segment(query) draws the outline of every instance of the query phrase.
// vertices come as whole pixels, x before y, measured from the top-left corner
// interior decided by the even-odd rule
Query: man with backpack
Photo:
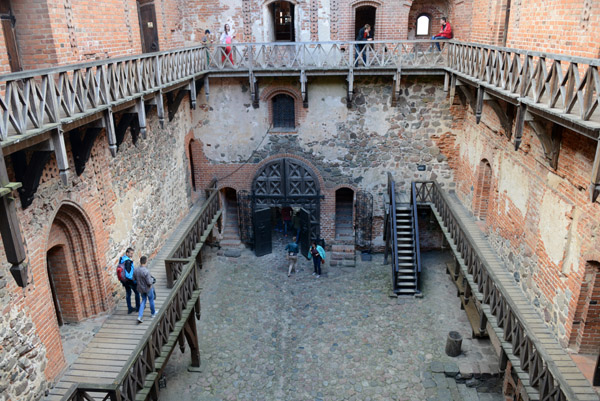
[[[128,309],[128,314],[139,311],[140,301],[140,296],[138,290],[137,292],[136,283],[134,277],[134,270],[135,270],[132,258],[133,257],[134,249],[130,247],[126,250],[125,255],[120,258],[118,267],[117,268],[117,276],[125,288],[126,292],[126,301]],[[135,308],[132,307],[131,302],[131,294],[132,290],[135,294]]]

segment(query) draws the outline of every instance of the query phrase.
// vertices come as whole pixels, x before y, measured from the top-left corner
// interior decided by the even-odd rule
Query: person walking
[[[289,262],[288,277],[290,277],[292,271],[296,272],[296,266],[298,258],[299,247],[297,241],[297,237],[293,235],[292,241],[286,245],[285,250],[287,253],[287,257]]]
[[[149,301],[151,314],[151,318],[156,317],[156,311],[154,302],[155,298],[155,292],[153,286],[154,280],[147,268],[147,257],[143,255],[140,259],[140,266],[135,271],[135,276],[137,284],[137,291],[141,294],[142,300],[139,310],[137,319],[138,323],[143,323],[143,319],[142,319],[147,299]]]
[[[118,264],[123,266],[123,272],[124,280],[120,282],[125,287],[126,293],[126,301],[128,309],[128,315],[139,310],[140,302],[140,296],[137,290],[134,275],[135,269],[134,264],[132,259],[134,252],[134,248],[128,247],[125,254],[120,259]],[[135,297],[135,308],[132,307],[131,300],[131,294],[133,290]]]
[[[319,278],[321,274],[321,263],[325,261],[325,257],[326,255],[324,249],[314,241],[313,241],[310,249],[308,255],[308,259],[313,259],[314,270],[313,275]]]
[[[442,17],[440,20],[441,26],[440,32],[436,35],[431,38],[433,40],[449,40],[453,38],[453,35],[451,26],[446,17]],[[440,45],[437,41],[435,44],[436,46],[438,51],[441,51]]]

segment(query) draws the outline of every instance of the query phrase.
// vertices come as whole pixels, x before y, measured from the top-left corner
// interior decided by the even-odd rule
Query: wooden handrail
[[[483,294],[482,303],[489,305],[490,311],[504,330],[504,341],[511,343],[513,354],[521,359],[521,368],[528,373],[531,385],[540,392],[540,399],[557,400],[577,400],[578,398],[549,353],[545,349],[541,341],[536,336],[514,300],[478,248],[472,244],[476,243],[465,225],[450,206],[448,196],[435,181],[419,181],[414,183],[417,189],[419,202],[429,202],[435,206],[457,247],[458,251],[467,264],[468,274],[472,275],[478,291]]]
[[[391,239],[393,251],[392,252],[392,278],[393,290],[395,293],[398,289],[397,278],[399,272],[398,261],[398,253],[397,230],[396,202],[395,187],[395,182],[391,173],[387,172],[388,184],[388,197],[390,202],[389,207],[389,216],[390,222],[389,227],[388,240]]]

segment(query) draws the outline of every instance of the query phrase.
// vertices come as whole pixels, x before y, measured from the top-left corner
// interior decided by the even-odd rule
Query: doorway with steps
[[[335,193],[335,241],[332,247],[331,266],[345,266],[350,267],[355,266],[355,239],[354,216],[354,191],[349,188],[340,188]]]
[[[221,198],[224,214],[224,223],[222,235],[222,239],[220,241],[220,246],[225,249],[239,250],[244,247],[241,241],[239,227],[237,193],[235,189],[227,187],[221,190]]]

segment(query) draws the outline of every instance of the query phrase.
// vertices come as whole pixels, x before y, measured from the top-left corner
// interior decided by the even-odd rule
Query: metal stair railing
[[[388,231],[386,243],[386,253],[385,258],[387,261],[387,255],[390,245],[391,240],[392,254],[392,289],[395,294],[398,290],[397,279],[399,271],[398,262],[398,253],[397,230],[396,204],[395,189],[395,183],[392,174],[388,172],[388,191],[387,189],[389,203],[388,214],[389,223],[388,224]]]
[[[411,211],[412,215],[413,235],[413,243],[415,248],[414,250],[415,264],[414,268],[415,274],[415,288],[417,293],[421,293],[420,286],[421,265],[420,248],[419,231],[418,222],[417,203],[416,199],[417,193],[415,185],[415,182],[412,182],[411,187]]]

